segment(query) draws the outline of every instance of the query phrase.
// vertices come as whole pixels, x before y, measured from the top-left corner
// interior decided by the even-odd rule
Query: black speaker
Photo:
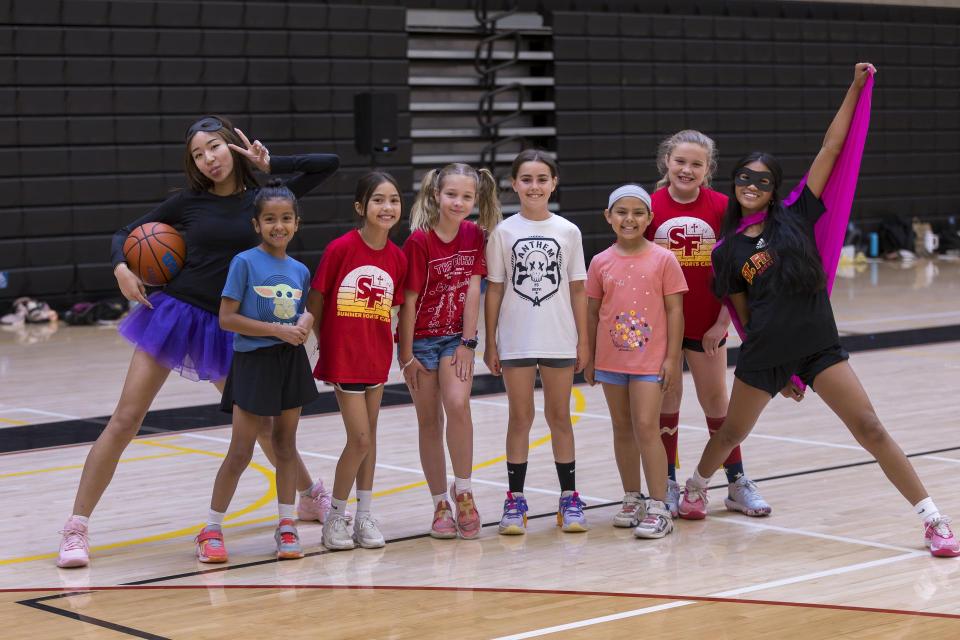
[[[355,147],[358,153],[362,155],[395,151],[397,147],[398,125],[398,103],[396,94],[387,92],[365,92],[354,95],[354,127]]]

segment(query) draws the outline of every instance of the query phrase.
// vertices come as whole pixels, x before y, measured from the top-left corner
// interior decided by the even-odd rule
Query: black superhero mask
[[[737,186],[745,187],[751,185],[764,192],[772,192],[775,187],[772,173],[768,171],[755,171],[743,166],[735,175],[734,181]]]
[[[222,121],[215,117],[205,117],[192,124],[187,130],[185,136],[186,141],[189,142],[195,134],[201,131],[209,133],[220,130],[224,127]]]

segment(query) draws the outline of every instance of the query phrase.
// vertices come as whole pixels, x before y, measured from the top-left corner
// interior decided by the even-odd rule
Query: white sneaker
[[[673,518],[677,518],[679,513],[680,489],[678,482],[675,480],[668,478],[665,502]]]
[[[355,544],[349,528],[350,522],[348,518],[342,515],[338,515],[331,512],[327,516],[322,529],[322,543],[327,549],[334,550],[347,550],[355,548]]]
[[[652,499],[648,502],[645,516],[634,529],[634,534],[636,538],[655,539],[662,538],[673,531],[674,525],[670,512],[665,503]]]
[[[360,547],[368,549],[380,548],[385,546],[385,540],[378,527],[376,520],[368,513],[358,513],[354,522],[354,526],[353,541],[357,543]]]
[[[728,496],[725,500],[725,505],[728,510],[738,511],[749,516],[758,517],[767,516],[772,512],[772,508],[760,495],[756,484],[745,476],[741,476],[736,482],[728,484]]]
[[[636,527],[639,522],[645,515],[645,500],[641,493],[637,492],[629,492],[624,495],[620,511],[613,516],[613,526],[621,528],[631,528]]]

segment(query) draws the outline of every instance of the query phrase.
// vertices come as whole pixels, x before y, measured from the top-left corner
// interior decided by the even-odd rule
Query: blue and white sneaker
[[[588,530],[588,527],[584,513],[584,508],[585,504],[580,498],[578,492],[574,491],[568,495],[561,497],[559,501],[559,507],[557,515],[557,524],[565,532],[584,532]]]
[[[523,495],[507,492],[507,497],[504,503],[502,517],[498,528],[500,535],[522,535],[526,533],[528,505]]]

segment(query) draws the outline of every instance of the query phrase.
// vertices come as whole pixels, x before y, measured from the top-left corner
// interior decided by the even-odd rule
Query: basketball
[[[159,286],[167,284],[178,274],[184,263],[186,254],[185,242],[179,232],[171,226],[162,223],[152,222],[138,226],[130,233],[124,243],[123,252],[127,265],[146,285]]]

